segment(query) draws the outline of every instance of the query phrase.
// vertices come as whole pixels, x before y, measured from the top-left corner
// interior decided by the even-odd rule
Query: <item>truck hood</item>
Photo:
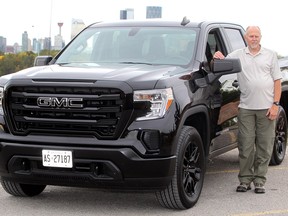
[[[143,85],[147,88],[154,88],[157,81],[173,74],[177,74],[183,72],[184,68],[177,66],[162,65],[130,64],[108,64],[102,65],[95,64],[91,65],[87,65],[79,67],[54,65],[29,68],[18,72],[1,77],[0,84],[4,84],[8,81],[12,79],[18,79],[43,80],[47,80],[51,81],[56,80],[64,80],[69,82],[69,80],[73,81],[77,80],[114,81],[126,82],[128,84],[134,89]]]

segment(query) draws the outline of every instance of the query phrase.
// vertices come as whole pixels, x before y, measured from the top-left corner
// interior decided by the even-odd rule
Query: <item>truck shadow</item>
[[[235,187],[238,183],[237,175],[238,173],[238,150],[233,150],[209,161],[207,165],[207,171],[205,177],[202,193],[198,202],[193,208],[186,211],[177,211],[164,208],[159,205],[153,193],[127,192],[101,190],[88,188],[61,187],[55,186],[48,186],[43,193],[38,196],[29,198],[23,198],[8,196],[0,186],[0,199],[5,201],[5,205],[8,207],[1,210],[4,215],[64,215],[98,215],[118,215],[164,215],[168,214],[173,216],[177,214],[177,216],[182,215],[187,215],[187,211],[192,214],[196,212],[208,211],[207,206],[216,200],[219,201],[225,197],[229,197],[233,200],[235,196]],[[18,206],[15,208],[8,208],[10,206]],[[18,213],[19,209],[21,209],[21,214]]]
[[[38,215],[81,215],[101,215],[156,215],[168,213],[173,215],[175,213],[179,214],[180,212],[161,207],[156,200],[154,193],[142,192],[128,192],[110,191],[86,188],[62,187],[54,186],[48,186],[39,196],[27,198],[8,196],[0,186],[0,194],[4,194],[6,206],[18,206],[21,210],[21,215],[31,215],[31,210]],[[237,157],[228,155],[224,155],[209,161],[207,166],[206,183],[204,184],[204,188],[209,186],[211,180],[213,177],[213,182],[221,181],[221,175],[213,175],[214,172],[233,167],[237,167]],[[8,215],[18,214],[15,209],[6,208]],[[200,201],[203,202],[203,201],[200,196]]]

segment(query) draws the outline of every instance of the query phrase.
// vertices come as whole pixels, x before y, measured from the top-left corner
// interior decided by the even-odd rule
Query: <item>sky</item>
[[[0,21],[0,36],[7,38],[7,45],[12,45],[16,42],[21,44],[22,32],[27,31],[29,38],[43,38],[51,36],[53,44],[54,36],[60,32],[57,22],[63,22],[63,26],[61,32],[66,44],[70,41],[72,19],[80,19],[87,25],[100,21],[114,21],[119,20],[120,10],[124,10],[128,8],[134,8],[134,20],[144,20],[146,15],[146,6],[158,6],[162,7],[162,18],[166,20],[181,20],[185,15],[192,21],[218,21],[233,22],[241,25],[245,28],[250,25],[256,25],[260,27],[262,32],[262,46],[273,50],[279,55],[284,56],[288,56],[288,39],[287,8],[287,0],[268,1],[256,0],[216,0],[118,0],[21,0],[1,0],[0,4],[1,8]]]

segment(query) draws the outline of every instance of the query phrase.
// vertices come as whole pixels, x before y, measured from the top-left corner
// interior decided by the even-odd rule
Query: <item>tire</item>
[[[284,159],[285,157],[286,152],[287,136],[287,120],[285,112],[283,108],[281,106],[276,120],[275,137],[275,138],[272,156],[271,155],[270,165],[280,165]]]
[[[174,175],[170,183],[167,188],[161,191],[156,191],[156,197],[161,206],[172,209],[188,209],[194,206],[197,202],[200,196],[202,190],[204,178],[206,162],[202,141],[200,136],[196,129],[192,127],[184,126],[177,142],[176,159],[176,165]]]
[[[30,197],[38,195],[46,188],[46,185],[40,185],[24,184],[18,183],[16,182],[3,179],[1,179],[1,184],[5,191],[10,194],[14,196],[23,197]]]

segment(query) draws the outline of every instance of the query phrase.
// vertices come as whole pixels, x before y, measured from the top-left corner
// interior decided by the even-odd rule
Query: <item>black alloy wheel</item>
[[[6,192],[14,196],[23,197],[30,197],[38,195],[43,192],[46,187],[46,185],[40,185],[28,184],[24,184],[1,178],[0,181],[3,188]]]
[[[172,209],[187,209],[193,207],[197,202],[200,196],[202,190],[204,178],[206,162],[202,140],[199,134],[195,128],[187,126],[184,126],[181,131],[177,144],[176,159],[176,163],[175,172],[171,182],[164,190],[156,192],[156,197],[159,203],[164,207]]]
[[[280,165],[283,161],[285,157],[286,152],[287,138],[287,120],[285,112],[283,108],[281,107],[280,106],[279,111],[276,121],[275,135],[275,139],[274,144],[273,151],[270,162],[270,165]]]

